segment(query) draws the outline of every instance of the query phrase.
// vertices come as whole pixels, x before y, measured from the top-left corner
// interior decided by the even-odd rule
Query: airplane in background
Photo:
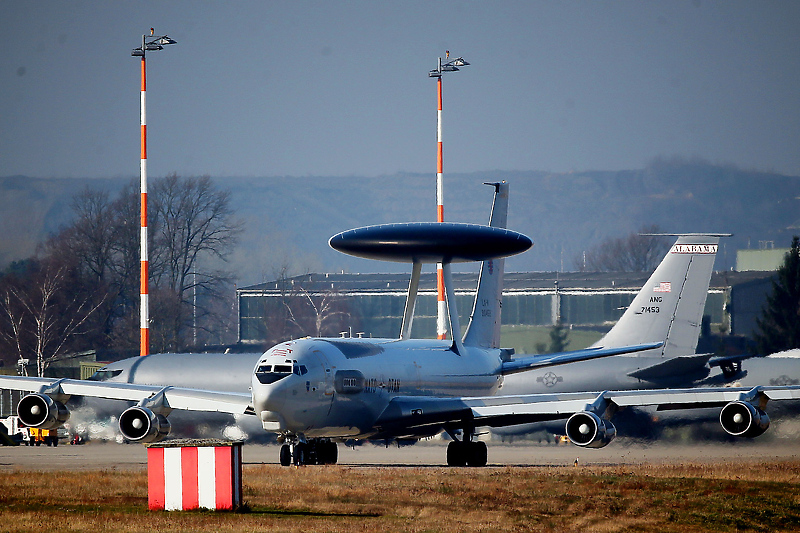
[[[399,339],[308,338],[280,343],[259,357],[251,373],[250,391],[204,390],[192,387],[2,376],[0,387],[33,392],[21,400],[17,412],[23,422],[32,427],[57,427],[70,416],[64,404],[72,395],[139,401],[119,415],[120,432],[130,441],[146,443],[166,438],[171,428],[167,417],[174,409],[254,415],[265,430],[276,433],[281,441],[280,464],[335,463],[338,457],[336,442],[347,439],[383,440],[424,438],[445,431],[454,439],[447,447],[447,464],[479,466],[487,464],[487,444],[474,438],[477,429],[567,418],[565,432],[574,444],[585,447],[603,447],[617,434],[610,417],[621,407],[655,405],[661,408],[721,407],[720,424],[731,435],[753,437],[763,434],[770,422],[764,410],[769,400],[800,399],[800,386],[612,391],[591,387],[581,392],[507,395],[504,383],[512,376],[543,368],[599,358],[660,349],[670,337],[659,334],[646,342],[616,346],[597,346],[557,354],[518,356],[499,347],[500,311],[504,258],[527,250],[533,243],[523,235],[506,229],[508,184],[497,182],[490,225],[431,223],[388,224],[354,229],[333,236],[328,243],[335,249],[360,257],[407,262],[413,266]],[[442,263],[450,331],[461,332],[452,285],[452,262],[482,261],[472,315],[463,337],[456,335],[451,341],[412,339],[411,334],[418,284],[423,263]],[[685,239],[674,255],[694,255],[693,251],[710,245]],[[642,317],[662,315],[658,302],[652,301]],[[628,337],[618,329],[616,344],[623,344]],[[661,294],[666,291],[666,279],[658,281]],[[671,318],[670,328],[677,330],[683,326]]]

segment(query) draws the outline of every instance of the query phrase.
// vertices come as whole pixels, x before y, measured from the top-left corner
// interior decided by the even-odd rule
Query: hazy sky
[[[444,77],[444,135],[445,173],[487,170],[612,170],[640,168],[655,156],[698,156],[712,161],[800,176],[800,1],[730,1],[437,2],[433,1],[131,2],[30,1],[0,0],[0,43],[0,176],[19,174],[40,177],[106,177],[139,175],[139,59],[129,55],[150,27],[177,40],[178,44],[148,55],[149,175],[275,176],[286,175],[378,175],[399,172],[436,172],[436,83],[426,75],[447,49],[472,65]]]

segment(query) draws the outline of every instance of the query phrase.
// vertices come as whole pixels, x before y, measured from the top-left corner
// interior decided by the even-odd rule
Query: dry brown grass
[[[350,467],[346,466],[285,468],[277,466],[246,466],[244,470],[244,513],[186,512],[148,512],[145,471],[46,472],[18,472],[0,475],[0,531],[235,531],[272,532],[447,531],[657,531],[661,532],[742,531],[800,531],[800,461],[601,467],[492,467],[479,469],[432,467]]]

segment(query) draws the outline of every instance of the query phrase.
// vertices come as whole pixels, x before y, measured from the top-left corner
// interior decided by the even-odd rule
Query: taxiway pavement
[[[795,440],[779,439],[772,441],[738,441],[734,443],[645,444],[619,439],[602,449],[582,449],[570,444],[553,445],[489,443],[489,464],[495,466],[511,465],[528,466],[559,466],[572,465],[577,458],[579,465],[672,464],[685,462],[716,463],[722,461],[800,460],[800,447]],[[0,447],[0,472],[20,470],[45,471],[145,469],[147,464],[146,447],[136,444],[116,444],[104,442],[91,442],[83,445],[60,445],[56,447]],[[432,441],[404,447],[365,445],[349,448],[339,444],[339,464],[355,466],[444,466],[446,442]],[[278,464],[279,445],[244,444],[243,449],[243,462],[245,466],[249,464]]]

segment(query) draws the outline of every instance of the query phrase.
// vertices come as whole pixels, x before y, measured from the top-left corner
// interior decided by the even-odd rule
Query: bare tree
[[[87,188],[72,199],[71,206],[75,217],[70,225],[63,228],[46,242],[42,248],[45,258],[51,262],[70,265],[76,272],[79,280],[95,302],[105,301],[92,318],[104,339],[97,339],[101,345],[119,348],[132,348],[138,340],[138,335],[127,335],[126,330],[131,327],[126,317],[137,312],[139,280],[139,195],[132,182],[123,189],[118,199],[111,201],[107,192]],[[79,290],[75,285],[66,289],[73,292]]]
[[[215,296],[223,284],[231,278],[230,273],[220,270],[213,270],[206,266],[216,259],[224,262],[237,240],[242,228],[241,223],[235,220],[233,211],[230,205],[230,192],[217,190],[208,176],[197,178],[182,178],[174,174],[156,182],[152,189],[152,218],[153,246],[150,260],[151,276],[155,285],[168,300],[169,314],[160,316],[154,312],[154,320],[169,321],[171,334],[168,338],[167,348],[179,349],[187,343],[185,338],[191,306],[189,295],[196,289],[207,295]]]
[[[625,237],[608,239],[588,251],[574,262],[579,271],[623,272],[648,272],[654,270],[668,250],[670,245],[669,241],[664,236],[651,236],[662,232],[657,225],[644,226],[637,232],[632,233]]]
[[[314,294],[301,287],[298,294],[291,302],[285,302],[289,317],[289,321],[297,327],[302,334],[319,337],[325,334],[335,334],[342,330],[350,314],[344,307],[339,296],[334,291],[326,291]]]
[[[60,247],[70,252],[71,256],[76,259],[76,263],[95,279],[101,281],[107,279],[113,260],[113,251],[115,228],[112,202],[105,191],[93,190],[88,187],[72,198],[71,205],[75,218],[73,223],[48,242],[49,248],[54,251]]]
[[[0,327],[7,348],[19,352],[13,339],[25,340],[25,335],[14,333],[21,313],[30,318],[35,308],[31,294],[25,287],[31,284],[46,288],[47,302],[58,302],[57,307],[49,304],[44,309],[68,309],[80,315],[90,309],[77,328],[96,348],[133,349],[139,344],[140,197],[137,182],[131,181],[112,202],[107,192],[87,189],[73,197],[71,206],[75,216],[72,222],[50,238],[40,249],[40,257],[35,262],[64,268],[49,271],[53,276],[48,279],[35,279],[34,273],[13,277],[6,276],[1,285],[8,288],[4,300],[6,320]],[[230,331],[230,316],[227,322],[220,317],[231,314],[232,305],[220,303],[224,290],[230,292],[231,274],[219,268],[237,241],[242,225],[234,219],[228,191],[217,190],[209,177],[183,178],[174,175],[155,181],[150,193],[150,208],[148,213],[150,262],[151,337],[157,350],[176,350],[186,346],[192,331],[210,333],[222,325]],[[24,331],[27,322],[23,320],[21,324]]]
[[[103,302],[94,305],[88,295],[77,293],[68,293],[64,289],[68,276],[66,266],[45,266],[38,275],[32,278],[26,290],[19,286],[8,285],[0,298],[4,315],[11,326],[10,330],[3,327],[3,335],[16,345],[20,359],[28,358],[36,361],[38,376],[42,376],[49,365],[64,356],[74,345],[73,338],[85,333],[84,327],[90,317]]]
[[[7,322],[0,329],[0,337],[5,342],[16,348],[16,353],[18,360],[24,359],[23,340],[23,327],[24,315],[16,297],[12,297],[12,292],[10,288],[6,288],[3,292],[1,297],[0,306],[2,306],[4,322]],[[24,365],[20,368],[25,376],[27,371]]]

